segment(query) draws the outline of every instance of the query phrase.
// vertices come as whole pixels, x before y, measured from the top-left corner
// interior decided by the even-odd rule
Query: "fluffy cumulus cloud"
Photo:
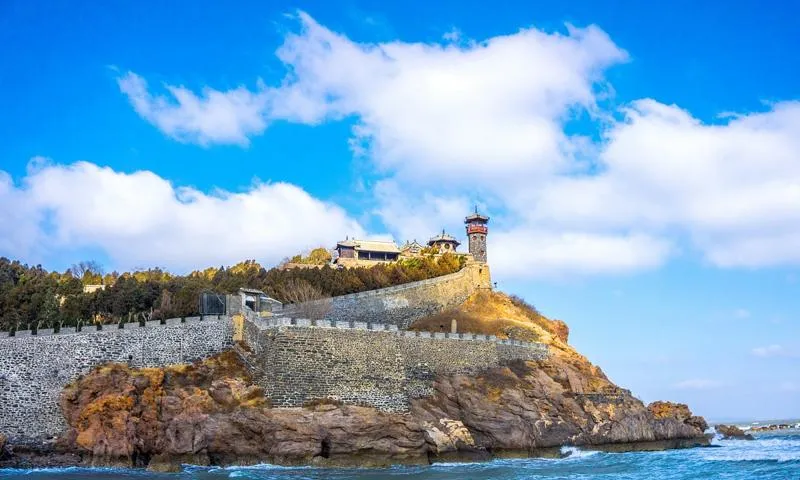
[[[560,34],[527,27],[511,34],[477,41],[447,34],[444,40],[427,43],[357,43],[300,13],[298,31],[287,35],[277,54],[288,72],[275,86],[219,92],[208,88],[198,96],[181,87],[166,86],[176,101],[151,96],[141,78],[129,73],[119,81],[141,115],[172,136],[200,143],[242,143],[276,120],[310,124],[347,119],[354,122],[350,141],[354,154],[366,158],[380,180],[371,184],[376,200],[374,213],[400,238],[423,238],[442,227],[458,229],[458,217],[477,199],[493,218],[489,243],[491,259],[497,273],[520,276],[618,273],[658,267],[673,255],[697,253],[710,263],[722,267],[753,267],[800,262],[800,102],[781,102],[766,107],[764,112],[746,113],[706,123],[679,107],[644,98],[612,111],[604,100],[614,93],[603,77],[607,69],[629,58],[599,27],[568,27]],[[596,129],[599,140],[569,133],[568,123],[576,118]]]
[[[546,220],[610,228],[628,228],[635,226],[657,232],[679,232],[686,235],[711,263],[721,266],[756,266],[800,262],[800,253],[796,248],[800,233],[800,102],[787,102],[774,105],[766,112],[739,116],[715,125],[704,124],[680,108],[659,103],[653,100],[640,100],[626,110],[625,120],[612,126],[600,157],[603,173],[579,178],[561,178],[549,184],[542,193],[534,216]]]
[[[136,112],[167,135],[180,141],[195,143],[206,146],[212,144],[230,144],[249,145],[249,136],[263,132],[267,125],[263,112],[270,92],[265,89],[254,93],[243,87],[223,92],[207,87],[198,95],[182,86],[165,85],[168,95],[155,96],[149,92],[147,82],[140,76],[131,71],[118,79],[119,88],[129,99]]]
[[[42,218],[41,213],[28,202],[25,193],[15,187],[12,177],[5,172],[0,171],[0,254],[11,254],[26,258],[32,253],[40,238],[38,224]]]
[[[492,263],[499,265],[503,274],[518,277],[557,277],[609,273],[624,273],[658,266],[669,253],[672,247],[669,243],[657,238],[639,234],[628,235],[587,233],[583,231],[544,232],[534,229],[517,229],[492,233]]]
[[[318,24],[307,15],[301,14],[302,32],[288,36],[277,55],[291,70],[290,80],[283,87],[271,115],[301,122],[354,115],[358,118],[353,140],[381,169],[413,181],[438,184],[444,175],[451,181],[509,181],[525,175],[568,169],[575,147],[562,128],[560,119],[571,108],[593,109],[596,103],[596,83],[603,68],[626,59],[626,55],[598,27],[570,28],[568,34],[548,34],[534,28],[480,42],[423,44],[396,42],[377,44],[358,44]]]
[[[321,244],[327,246],[348,234],[362,235],[363,229],[339,207],[316,199],[300,188],[286,183],[256,184],[243,192],[216,191],[210,194],[187,187],[179,187],[151,172],[124,173],[86,162],[80,162],[70,165],[44,165],[31,170],[16,186],[4,172],[0,175],[0,252],[35,261],[46,251],[87,247],[101,249],[109,255],[115,267],[124,268],[158,265],[181,271],[186,271],[210,265],[231,264],[250,257],[268,264],[276,263],[284,257]]]

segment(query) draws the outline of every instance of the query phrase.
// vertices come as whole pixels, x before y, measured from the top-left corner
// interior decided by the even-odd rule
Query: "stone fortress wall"
[[[326,311],[325,318],[330,320],[369,323],[382,323],[394,325],[402,329],[406,328],[418,319],[460,304],[478,289],[491,289],[489,265],[471,262],[458,272],[448,275],[386,288],[357,293],[296,305],[289,305],[282,311],[275,312],[287,316],[302,316],[303,310],[311,309]]]
[[[263,386],[275,407],[297,407],[312,399],[330,398],[351,404],[370,405],[386,411],[405,411],[412,399],[432,394],[433,378],[438,374],[468,373],[499,365],[513,359],[539,359],[547,355],[547,346],[497,339],[492,336],[404,331],[413,320],[458,304],[479,288],[490,288],[488,267],[484,264],[470,264],[460,271],[451,275],[395,287],[330,299],[332,306],[328,316],[335,319],[315,321],[291,317],[289,308],[280,316],[265,320],[248,313],[242,334],[247,348],[237,348],[259,384]],[[15,336],[0,335],[0,431],[16,440],[49,438],[63,433],[66,426],[58,405],[59,396],[65,385],[93,367],[108,362],[123,362],[135,367],[158,367],[201,359],[234,346],[234,322],[229,316],[205,316],[154,322],[125,324],[123,329],[107,325],[101,332],[87,326],[80,332],[65,327],[58,334],[44,328],[34,335],[27,331],[18,331]]]
[[[106,325],[103,330],[87,327],[78,332],[71,328],[63,328],[58,335],[42,328],[35,336],[26,331],[18,331],[14,337],[0,336],[0,432],[14,438],[49,438],[62,433],[67,425],[59,408],[59,396],[63,388],[76,377],[89,371],[92,367],[108,362],[126,363],[134,367],[156,367],[189,362],[226,350],[232,346],[232,324],[229,317],[206,316],[197,317],[169,319],[163,325],[158,321],[147,322],[143,328],[139,323],[124,324],[123,330],[114,325]]]
[[[494,336],[403,331],[394,325],[320,321],[277,319],[271,321],[249,320],[245,322],[244,339],[251,351],[246,357],[256,382],[264,388],[275,407],[298,407],[311,400],[330,398],[349,404],[372,406],[385,411],[407,412],[411,399],[432,395],[434,377],[441,374],[474,373],[487,368],[496,367],[512,359],[535,360],[547,357],[547,347],[542,344],[498,339]]]

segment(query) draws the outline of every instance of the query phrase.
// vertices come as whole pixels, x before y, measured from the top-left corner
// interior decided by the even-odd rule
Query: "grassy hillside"
[[[457,321],[457,332],[462,333],[473,333],[493,335],[503,338],[541,342],[550,346],[551,359],[541,363],[540,368],[548,371],[551,376],[563,383],[568,390],[580,393],[615,393],[620,389],[608,379],[599,367],[595,366],[568,344],[569,329],[563,321],[549,319],[539,313],[534,307],[518,297],[507,295],[501,292],[483,290],[474,294],[458,307],[418,320],[411,325],[410,329],[421,331],[450,331],[452,318]]]

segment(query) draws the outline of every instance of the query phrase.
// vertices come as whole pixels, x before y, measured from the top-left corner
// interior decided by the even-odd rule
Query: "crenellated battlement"
[[[501,339],[494,335],[466,333],[433,332],[421,331],[401,330],[395,325],[391,324],[324,320],[315,320],[300,318],[270,317],[258,319],[250,319],[257,328],[264,330],[274,328],[313,328],[366,331],[371,332],[393,332],[398,335],[408,338],[423,338],[444,340],[445,339],[454,340],[486,342],[494,342],[499,344],[529,348],[542,351],[543,355],[547,355],[547,347],[544,343],[532,342],[527,342],[511,339]]]
[[[193,324],[203,321],[207,322],[224,320],[229,321],[229,317],[222,315],[205,315],[179,318],[181,317],[162,320],[155,320],[144,322],[134,322],[119,324],[109,324],[101,325],[99,329],[97,325],[85,325],[80,329],[73,327],[63,327],[57,332],[52,329],[40,329],[36,332],[29,330],[19,330],[15,332],[0,331],[0,341],[8,339],[31,337],[41,337],[65,335],[86,334],[92,334],[98,332],[106,332],[123,331],[142,328],[156,328],[164,326],[173,326],[183,324]]]

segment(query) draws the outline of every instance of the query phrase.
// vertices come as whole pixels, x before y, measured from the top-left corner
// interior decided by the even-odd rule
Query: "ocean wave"
[[[583,450],[577,447],[571,446],[562,446],[561,449],[561,453],[564,458],[583,458],[593,456],[600,453],[599,451],[591,450]]]
[[[712,444],[721,448],[699,449],[700,457],[707,461],[726,461],[730,462],[743,461],[753,461],[800,462],[800,438],[772,437],[774,438],[758,438],[752,441],[742,440],[727,440],[713,439]]]
[[[800,433],[781,433],[758,435],[754,441],[715,439],[715,447],[645,452],[610,453],[571,447],[561,447],[562,459],[550,458],[518,458],[498,459],[487,462],[440,463],[432,465],[397,466],[381,469],[359,468],[323,468],[307,466],[282,466],[269,464],[222,467],[206,467],[185,465],[181,473],[156,473],[143,470],[107,468],[50,468],[23,470],[0,470],[0,480],[122,480],[188,480],[192,479],[215,480],[235,479],[278,480],[289,478],[300,480],[366,480],[402,478],[412,480],[460,480],[466,478],[477,480],[518,480],[528,478],[560,478],[573,480],[591,478],[623,478],[631,480],[650,480],[654,478],[668,478],[676,480],[698,479],[698,472],[702,472],[705,478],[727,478],[733,480],[767,479],[774,480],[796,479],[800,470]]]

